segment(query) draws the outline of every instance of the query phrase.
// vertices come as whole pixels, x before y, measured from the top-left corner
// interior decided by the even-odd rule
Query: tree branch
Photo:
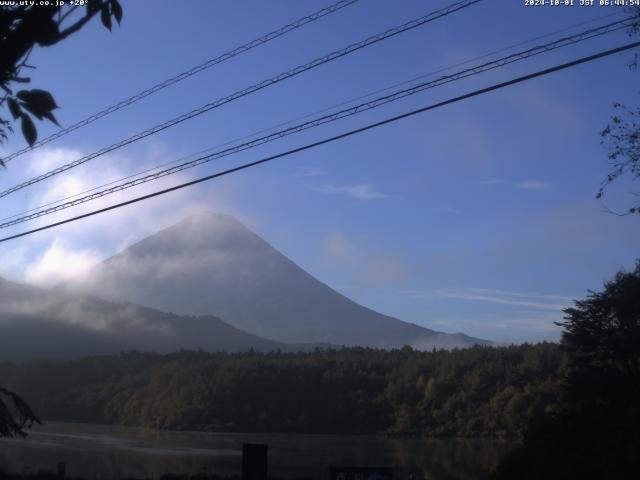
[[[83,17],[67,28],[59,33],[55,42],[56,43],[64,39],[70,35],[78,31],[100,11],[100,9],[95,9],[92,11],[87,11],[84,17]],[[104,6],[104,1],[99,4]]]

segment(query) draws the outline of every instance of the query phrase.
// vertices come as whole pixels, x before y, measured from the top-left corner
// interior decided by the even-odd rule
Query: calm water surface
[[[164,473],[193,474],[202,472],[224,475],[240,474],[242,443],[267,443],[269,450],[269,474],[282,477],[311,476],[327,479],[329,466],[358,466],[393,467],[398,478],[421,478],[434,480],[465,479],[477,479],[490,470],[511,447],[509,443],[480,440],[432,440],[409,438],[386,438],[371,436],[241,434],[162,431],[126,427],[48,422],[42,427],[34,428],[27,439],[0,439],[0,469],[22,472],[35,472],[42,469],[53,470],[59,461],[67,462],[67,475],[94,478],[109,478],[129,476],[143,478],[157,478]]]

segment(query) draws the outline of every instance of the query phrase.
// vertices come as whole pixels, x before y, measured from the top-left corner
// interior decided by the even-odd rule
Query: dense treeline
[[[559,404],[553,409],[532,417],[525,428],[521,444],[502,460],[493,476],[495,480],[518,478],[522,480],[579,479],[615,480],[639,477],[640,463],[640,260],[633,271],[619,271],[611,281],[606,282],[601,292],[590,292],[586,299],[576,301],[574,307],[565,309],[561,347],[566,356],[567,366],[564,381],[560,383]]]
[[[357,348],[317,351],[313,353],[229,354],[185,351],[168,355],[129,353],[116,356],[91,357],[72,361],[35,361],[18,365],[0,363],[0,383],[22,395],[44,420],[118,424],[168,429],[294,433],[391,433],[436,436],[503,437],[520,435],[529,419],[556,407],[560,383],[565,371],[565,356],[554,343],[499,348],[483,347],[452,351],[420,352],[407,348],[391,351]]]

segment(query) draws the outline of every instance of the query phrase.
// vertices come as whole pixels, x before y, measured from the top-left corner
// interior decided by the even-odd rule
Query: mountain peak
[[[262,337],[290,343],[323,343],[380,347],[399,347],[406,345],[432,344],[437,337],[454,346],[470,346],[477,341],[440,333],[378,313],[350,300],[315,278],[286,257],[232,216],[206,212],[199,212],[133,245],[95,268],[84,283],[74,285],[81,291],[103,297],[108,300],[129,302],[183,315],[214,315],[243,330]]]
[[[117,261],[118,257],[128,261],[133,258],[142,258],[157,257],[169,260],[173,259],[177,261],[181,259],[193,258],[199,255],[208,255],[212,252],[224,253],[232,249],[243,248],[257,248],[264,242],[256,235],[233,216],[206,211],[202,211],[188,216],[181,221],[135,243],[116,256],[110,258],[107,263]]]
[[[253,232],[250,230],[237,219],[231,215],[215,213],[210,211],[202,211],[192,214],[186,217],[174,225],[170,226],[143,240],[144,242],[155,237],[159,237],[169,235],[176,237],[224,237],[230,235],[241,235],[254,236]]]
[[[174,227],[178,227],[182,225],[197,226],[203,226],[225,228],[238,228],[247,229],[236,217],[226,214],[217,213],[207,210],[203,210],[191,214],[173,226]]]

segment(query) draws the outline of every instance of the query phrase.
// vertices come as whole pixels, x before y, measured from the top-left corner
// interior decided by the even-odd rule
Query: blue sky
[[[597,289],[620,268],[631,268],[639,252],[640,222],[637,217],[615,217],[603,207],[621,210],[632,202],[634,185],[625,180],[609,189],[603,201],[594,199],[598,185],[609,169],[599,135],[611,115],[613,101],[638,105],[638,75],[625,67],[630,55],[619,55],[450,106],[203,185],[77,223],[0,245],[1,276],[47,286],[74,274],[194,210],[205,209],[235,215],[292,260],[345,295],[376,310],[438,330],[465,333],[502,341],[533,341],[559,338],[553,322],[562,319],[562,309],[591,289]],[[618,7],[525,7],[521,1],[489,0],[244,98],[2,200],[4,217],[369,93],[541,35],[604,16],[608,18],[572,29],[564,35],[619,18]],[[59,46],[35,51],[30,61],[38,67],[32,74],[32,87],[50,89],[61,108],[56,114],[62,125],[69,124],[156,83],[328,4],[320,1],[192,1],[184,2],[124,1],[124,22],[110,34],[97,21]],[[199,106],[351,43],[449,4],[445,1],[362,1],[183,82],[14,161],[0,175],[2,189]],[[36,226],[270,154],[531,71],[624,43],[629,39],[620,32],[417,95],[410,99],[265,146],[29,224]],[[18,134],[1,148],[6,154],[23,146]],[[56,130],[53,126],[39,125],[41,137]],[[27,224],[4,231],[17,234]]]

